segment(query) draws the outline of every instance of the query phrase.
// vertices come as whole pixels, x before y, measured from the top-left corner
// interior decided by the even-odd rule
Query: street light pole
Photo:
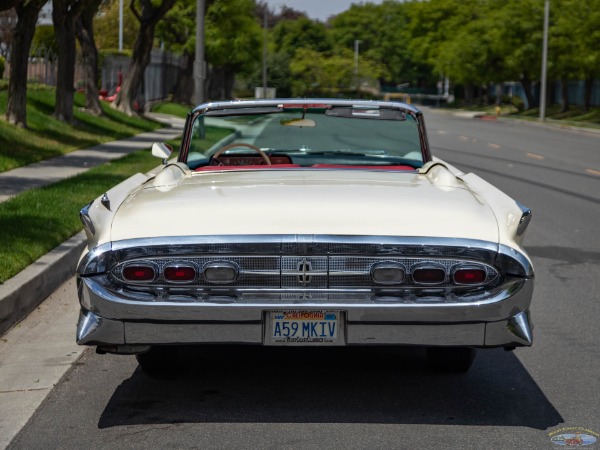
[[[545,0],[544,13],[543,47],[542,58],[541,88],[540,110],[539,121],[545,121],[546,104],[547,76],[547,64],[548,42],[549,14],[549,0]]]
[[[204,31],[205,25],[204,21],[205,5],[205,0],[197,0],[196,25],[196,44],[194,70],[194,85],[195,89],[194,102],[197,105],[204,102],[204,90],[205,70]]]
[[[363,41],[359,40],[355,40],[354,43],[354,72],[356,77],[358,78],[358,64],[359,58],[359,44]]]
[[[120,0],[119,5],[119,33],[118,48],[119,52],[123,52],[123,0]]]
[[[362,41],[360,40],[355,39],[354,42],[354,74],[357,96],[360,88],[359,73],[359,46]]]
[[[263,93],[262,98],[265,99],[267,98],[267,68],[268,46],[268,16],[267,18],[268,11],[268,7],[265,1],[264,5],[263,22],[264,41],[263,39],[263,58],[262,75]]]

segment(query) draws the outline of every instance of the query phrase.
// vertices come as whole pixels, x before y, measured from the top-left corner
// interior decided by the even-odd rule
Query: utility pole
[[[204,83],[206,75],[205,56],[205,47],[204,43],[205,27],[204,19],[205,11],[205,0],[197,0],[196,25],[196,45],[194,69],[194,86],[195,90],[194,95],[194,103],[197,105],[204,103]]]
[[[360,89],[359,70],[359,46],[362,41],[360,40],[355,39],[354,42],[354,74],[357,96]]]
[[[268,46],[268,7],[266,2],[264,3],[263,24],[264,33],[263,48],[263,58],[262,75],[263,93],[262,98],[265,99],[267,98],[267,85],[268,87],[267,78],[267,68]]]
[[[123,52],[123,0],[120,0],[119,5],[119,33],[118,48],[119,52]]]
[[[548,42],[549,14],[549,0],[545,0],[544,15],[543,45],[542,60],[542,70],[541,77],[540,110],[539,121],[545,121],[546,100],[547,80],[547,64]]]

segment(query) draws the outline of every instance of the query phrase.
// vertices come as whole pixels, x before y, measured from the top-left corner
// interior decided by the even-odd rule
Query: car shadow
[[[167,378],[159,379],[149,377],[138,368],[115,391],[100,417],[98,427],[102,429],[126,425],[190,423],[351,423],[521,426],[544,430],[564,421],[514,354],[500,349],[480,351],[470,371],[465,374],[443,374],[430,372],[427,367],[424,350],[417,348],[319,348],[210,347],[190,350],[183,356],[183,365]]]

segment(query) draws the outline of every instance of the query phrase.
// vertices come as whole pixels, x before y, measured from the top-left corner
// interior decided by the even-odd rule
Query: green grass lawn
[[[169,102],[162,102],[153,106],[151,109],[152,112],[175,115],[184,119],[193,107],[185,105]]]
[[[160,159],[151,156],[150,150],[143,150],[129,155],[123,158],[104,164],[84,173],[43,188],[29,190],[5,202],[0,204],[0,245],[0,284],[5,282],[43,255],[82,229],[82,225],[79,219],[79,209],[90,201],[136,172],[145,173],[160,164]],[[204,146],[209,147],[232,131],[208,126]],[[170,144],[177,148],[178,141],[171,141]]]
[[[11,125],[0,119],[0,172],[5,171],[108,141],[125,138],[143,132],[163,127],[164,125],[139,117],[129,117],[113,109],[107,104],[103,104],[104,116],[98,117],[82,111],[85,101],[83,94],[77,93],[75,97],[74,117],[77,125],[70,125],[53,117],[55,90],[44,86],[30,85],[27,91],[27,118],[28,130]],[[0,117],[6,114],[7,90],[0,90]]]
[[[3,283],[83,228],[79,220],[79,208],[138,171],[144,173],[161,164],[160,160],[151,156],[150,151],[144,150],[102,165],[82,174],[43,188],[30,190],[0,204],[0,283]],[[76,94],[74,115],[77,125],[69,125],[52,117],[54,107],[55,93],[53,89],[43,86],[30,85],[28,89],[27,119],[28,130],[13,126],[0,119],[0,172],[105,142],[124,138],[165,126],[156,122],[139,117],[128,117],[103,103],[104,116],[98,117],[82,111],[85,99],[81,94]],[[203,148],[207,148],[231,133],[230,129],[207,127]],[[190,108],[179,104],[164,103],[157,106],[155,111],[185,117]],[[7,91],[0,84],[0,117],[6,113]],[[176,150],[180,144],[179,140],[169,142]]]

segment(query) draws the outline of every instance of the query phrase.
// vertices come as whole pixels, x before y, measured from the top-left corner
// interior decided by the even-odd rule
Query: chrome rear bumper
[[[101,347],[128,347],[168,344],[261,344],[265,342],[263,320],[266,311],[286,309],[303,310],[325,309],[343,311],[345,318],[345,345],[406,345],[496,347],[528,346],[533,343],[528,311],[533,291],[533,279],[520,279],[505,283],[478,301],[466,302],[456,298],[435,301],[425,299],[421,302],[384,297],[379,301],[368,295],[358,296],[352,301],[340,301],[333,291],[327,301],[316,301],[308,295],[307,300],[283,301],[284,292],[270,293],[260,302],[260,292],[248,292],[253,301],[237,301],[233,298],[216,295],[201,298],[196,301],[151,301],[133,300],[124,293],[113,291],[103,277],[88,277],[78,279],[78,290],[82,309],[77,330],[77,343],[84,345],[95,345]]]

